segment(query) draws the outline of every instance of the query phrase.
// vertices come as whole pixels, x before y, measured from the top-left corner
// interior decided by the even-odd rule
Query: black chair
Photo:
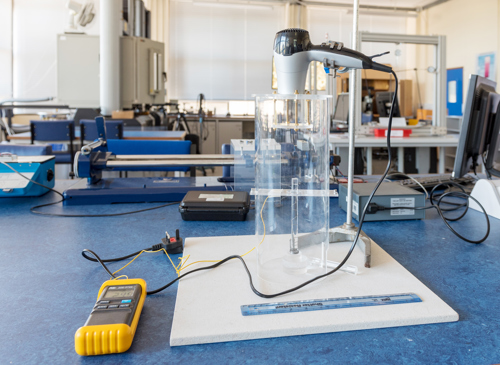
[[[200,144],[200,137],[196,134],[186,134],[185,139],[187,141],[191,141],[191,154],[200,154],[199,146]],[[191,167],[190,170],[190,176],[196,176],[196,167]],[[206,171],[204,166],[201,166],[200,168],[202,172],[203,176],[206,176]]]
[[[49,142],[53,145],[59,143],[68,143],[70,149],[66,151],[58,151],[53,149],[52,154],[55,155],[55,164],[71,164],[71,171],[73,171],[74,148],[74,142],[75,138],[74,133],[74,125],[72,120],[59,120],[55,121],[30,121],[31,137],[31,144],[33,144],[37,141]]]

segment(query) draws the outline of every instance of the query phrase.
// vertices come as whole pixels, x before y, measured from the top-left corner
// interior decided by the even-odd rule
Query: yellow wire
[[[144,253],[154,253],[164,251],[172,265],[177,275],[179,276],[181,271],[192,265],[199,263],[214,263],[222,261],[220,260],[201,260],[193,262],[185,266],[184,266],[190,258],[189,254],[184,260],[184,256],[179,258],[180,262],[178,265],[175,265],[165,248],[161,248],[163,249],[153,251],[143,250],[140,252],[131,260],[125,265],[119,269],[112,273],[114,275],[124,269],[128,266],[140,256]],[[260,213],[261,220],[263,225],[263,237],[259,245],[254,247],[240,257],[245,256],[253,251],[264,242],[266,234],[266,228],[265,223],[263,217],[263,210],[269,197],[267,196],[262,206]],[[122,275],[113,279],[114,280],[124,277],[129,278],[125,275]]]
[[[263,225],[263,237],[259,245],[254,247],[244,254],[239,256],[243,257],[253,251],[264,242],[266,234],[266,228],[265,223],[263,217],[263,210],[269,197],[270,196],[267,196],[262,206],[260,213],[261,220]],[[191,263],[185,266],[183,265],[179,268],[178,276],[180,272],[181,271],[192,265],[199,263],[216,263],[222,261],[220,260],[200,260]],[[184,264],[187,262],[187,258],[184,262]]]
[[[177,268],[170,257],[167,252],[163,247],[162,249],[154,251],[143,250],[138,254],[130,261],[125,265],[113,273],[113,275],[117,273],[125,268],[129,265],[141,255],[144,253],[154,253],[162,251],[164,251],[167,256],[169,259],[176,272],[178,273],[178,269]]]
[[[113,280],[117,280],[124,277],[127,279],[128,279],[128,276],[126,275],[122,275],[120,276],[119,276],[115,278],[111,279]]]

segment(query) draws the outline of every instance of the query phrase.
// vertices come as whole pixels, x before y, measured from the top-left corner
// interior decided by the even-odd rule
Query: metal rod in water
[[[295,117],[295,125],[298,126],[298,100],[295,100],[294,103],[295,109],[294,107]],[[296,89],[295,92],[296,96],[298,93],[298,92]],[[299,130],[296,127],[295,131]]]
[[[273,121],[275,126],[278,122],[278,117],[276,111],[276,104],[277,100],[275,98],[274,100],[274,115],[273,113],[274,117],[273,116],[274,120]],[[276,129],[274,126],[273,131],[277,130]],[[278,92],[274,91],[273,94],[275,94]]]
[[[291,182],[292,184],[291,188],[292,192],[291,201],[291,238],[290,242],[291,246],[290,249],[290,253],[295,254],[299,254],[298,241],[298,178],[292,178]]]
[[[305,111],[306,116],[306,120],[308,125],[310,125],[310,116],[311,104],[311,100],[306,100],[306,113]],[[307,92],[306,90],[306,94],[309,94],[308,90]]]
[[[285,99],[286,107],[286,123],[288,126],[289,122],[289,99]]]

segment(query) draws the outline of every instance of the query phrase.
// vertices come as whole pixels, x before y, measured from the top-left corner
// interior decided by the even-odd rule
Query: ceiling
[[[384,6],[395,7],[403,7],[414,8],[426,5],[435,1],[436,0],[360,0],[360,5]],[[332,0],[328,2],[333,2],[349,4],[353,5],[353,0]]]
[[[409,10],[415,10],[420,8],[424,8],[430,5],[432,6],[450,0],[359,0],[362,8],[372,7],[376,8],[380,7],[395,8],[403,8]],[[318,1],[327,3],[336,4],[345,4],[348,6],[353,4],[354,0],[318,0]]]

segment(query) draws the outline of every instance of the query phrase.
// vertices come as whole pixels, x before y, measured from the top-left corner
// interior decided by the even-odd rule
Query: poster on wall
[[[448,115],[453,116],[462,116],[463,92],[463,68],[454,68],[450,69],[447,69],[447,105]]]
[[[477,55],[477,75],[485,77],[493,81],[496,81],[496,52],[491,52],[489,53],[485,53]]]

